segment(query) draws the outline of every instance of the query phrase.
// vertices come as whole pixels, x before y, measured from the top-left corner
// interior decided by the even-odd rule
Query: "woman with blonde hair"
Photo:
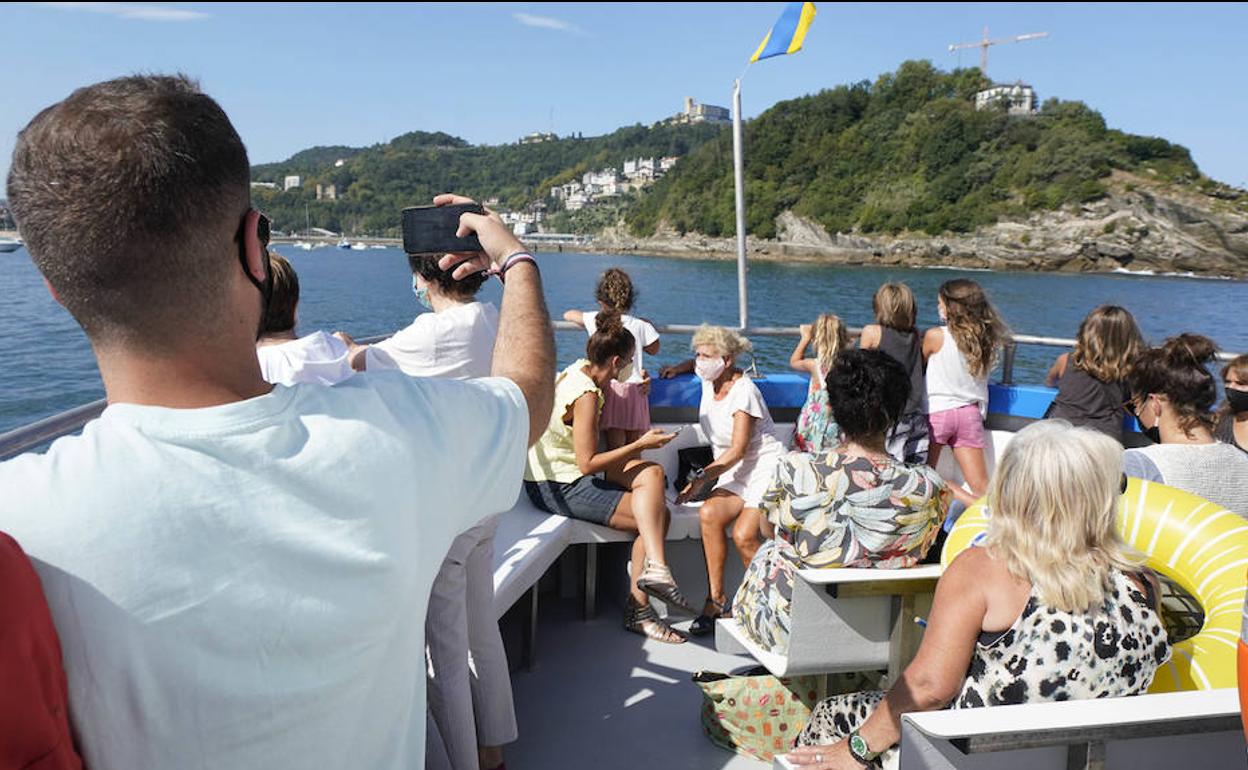
[[[1122,447],[1103,434],[1060,421],[1042,421],[1021,430],[1003,453],[989,498],[992,513],[983,547],[971,547],[958,556],[939,579],[925,636],[915,658],[889,692],[871,691],[835,696],[818,704],[788,760],[800,767],[858,769],[875,761],[895,767],[901,715],[906,712],[1126,696],[1146,692],[1158,667],[1170,658],[1170,646],[1158,614],[1156,582],[1118,535],[1115,523],[1122,486]]]
[[[708,597],[701,614],[690,627],[690,634],[701,635],[713,631],[715,619],[730,615],[724,585],[724,571],[727,555],[726,527],[732,525],[732,538],[744,565],[749,565],[760,545],[761,500],[772,482],[777,461],[785,449],[777,438],[774,423],[758,386],[736,365],[741,355],[753,351],[750,342],[732,329],[704,324],[694,334],[691,345],[697,357],[661,371],[662,378],[694,370],[702,383],[699,417],[701,427],[712,448],[714,461],[696,474],[676,499],[679,504],[700,496],[707,488],[714,489],[700,508],[701,539],[708,573]]]
[[[894,459],[906,463],[927,463],[929,453],[930,431],[927,416],[927,403],[922,340],[916,327],[917,309],[913,293],[906,284],[889,282],[880,286],[873,298],[873,309],[877,323],[864,326],[858,345],[862,350],[879,349],[900,363],[905,370],[911,384],[910,395],[902,415],[890,431],[886,441],[887,450]]]
[[[1094,309],[1080,324],[1074,353],[1064,353],[1057,358],[1046,378],[1046,385],[1059,387],[1059,391],[1046,416],[1066,420],[1077,426],[1085,426],[1101,432],[1121,442],[1127,395],[1126,381],[1137,358],[1144,348],[1144,343],[1133,316],[1122,307],[1103,305]]]
[[[1222,375],[1226,400],[1220,412],[1214,435],[1221,441],[1237,447],[1248,454],[1248,353],[1237,357],[1228,363],[1222,370]]]
[[[821,314],[813,324],[803,324],[800,328],[800,338],[790,358],[791,369],[808,374],[809,382],[807,398],[798,417],[794,438],[794,447],[797,451],[818,454],[839,444],[840,432],[835,419],[831,413],[825,382],[837,355],[851,346],[847,326],[835,314]],[[816,357],[812,359],[805,358],[805,353],[813,340]]]
[[[995,364],[998,348],[1007,341],[1010,332],[978,283],[967,279],[955,279],[942,284],[938,293],[938,312],[945,325],[928,331],[924,336],[922,352],[927,363],[926,380],[930,433],[929,464],[936,468],[942,447],[950,446],[970,492],[954,484],[954,496],[965,505],[971,505],[987,491],[988,479],[985,455],[986,440],[983,423],[988,408],[988,375]]]

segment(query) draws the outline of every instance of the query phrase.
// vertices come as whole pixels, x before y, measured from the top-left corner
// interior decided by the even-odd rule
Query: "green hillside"
[[[1200,173],[1185,148],[1157,138],[1136,136],[1108,129],[1101,115],[1080,102],[1045,101],[1037,116],[1008,116],[1003,109],[975,110],[974,94],[987,85],[977,69],[942,72],[925,61],[912,61],[870,83],[865,81],[777,104],[747,125],[745,132],[747,231],[756,237],[775,237],[775,217],[786,209],[820,224],[830,232],[897,233],[902,231],[965,232],[1001,217],[1097,199],[1107,193],[1103,182],[1115,168],[1185,185],[1213,186]],[[731,137],[726,133],[683,160],[625,214],[635,235],[651,235],[661,222],[679,231],[717,236],[735,233]]]
[[[671,155],[685,156],[726,131],[721,127],[706,125],[673,125],[646,127],[637,124],[600,137],[566,138],[534,144],[490,146],[473,146],[461,139],[442,133],[413,132],[369,148],[319,147],[300,152],[287,161],[253,166],[252,180],[280,182],[288,173],[303,176],[303,187],[284,192],[256,189],[253,193],[258,205],[273,217],[277,229],[303,229],[306,204],[311,226],[352,233],[397,234],[401,208],[427,202],[438,192],[455,191],[482,200],[498,197],[504,205],[517,209],[548,194],[551,185],[568,181],[591,169],[621,165],[626,158]],[[316,183],[334,184],[342,197],[336,201],[315,201]],[[344,160],[343,166],[334,166],[338,159]]]

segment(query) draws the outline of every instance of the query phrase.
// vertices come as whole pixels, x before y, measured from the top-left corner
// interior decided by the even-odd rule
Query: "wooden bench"
[[[1228,768],[1245,766],[1245,748],[1236,689],[1226,689],[1147,695],[1126,698],[1033,704],[904,714],[902,718],[900,770],[982,770],[1005,767],[1015,770],[1102,770],[1121,767],[1133,770],[1169,770],[1173,768]],[[789,770],[794,765],[777,756],[774,767]]]
[[[926,565],[907,569],[833,569],[799,570],[795,578],[791,608],[789,651],[785,655],[763,649],[747,635],[735,619],[717,620],[716,647],[722,653],[751,655],[776,676],[833,673],[887,669],[891,683],[914,655],[923,629],[915,623],[916,614],[927,611],[919,602],[929,601],[941,572],[940,565]]]

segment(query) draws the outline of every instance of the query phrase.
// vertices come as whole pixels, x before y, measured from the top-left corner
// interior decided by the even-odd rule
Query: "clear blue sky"
[[[534,130],[596,135],[636,122],[650,123],[678,111],[684,96],[727,107],[732,83],[784,4],[377,4],[48,3],[0,5],[7,75],[0,82],[0,174],[6,175],[16,133],[38,110],[85,84],[137,71],[190,73],[223,105],[247,143],[253,163],[281,160],[301,149],[320,144],[368,145],[411,130],[443,130],[476,143],[502,144]],[[823,3],[801,53],[754,64],[743,83],[745,114],[753,116],[777,101],[889,72],[905,59],[926,58],[945,68],[978,63],[978,51],[949,54],[948,44],[977,39],[986,24],[994,37],[1047,30],[1050,39],[993,47],[988,74],[998,80],[1031,82],[1043,97],[1084,100],[1104,114],[1110,126],[1183,143],[1208,175],[1239,186],[1248,186],[1248,154],[1245,150],[1248,4],[871,4]]]

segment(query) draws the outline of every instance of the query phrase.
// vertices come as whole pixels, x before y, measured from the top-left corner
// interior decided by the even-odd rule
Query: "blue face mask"
[[[412,290],[419,304],[428,310],[434,310],[429,298],[427,287],[418,287],[417,278],[413,274],[412,281]]]

